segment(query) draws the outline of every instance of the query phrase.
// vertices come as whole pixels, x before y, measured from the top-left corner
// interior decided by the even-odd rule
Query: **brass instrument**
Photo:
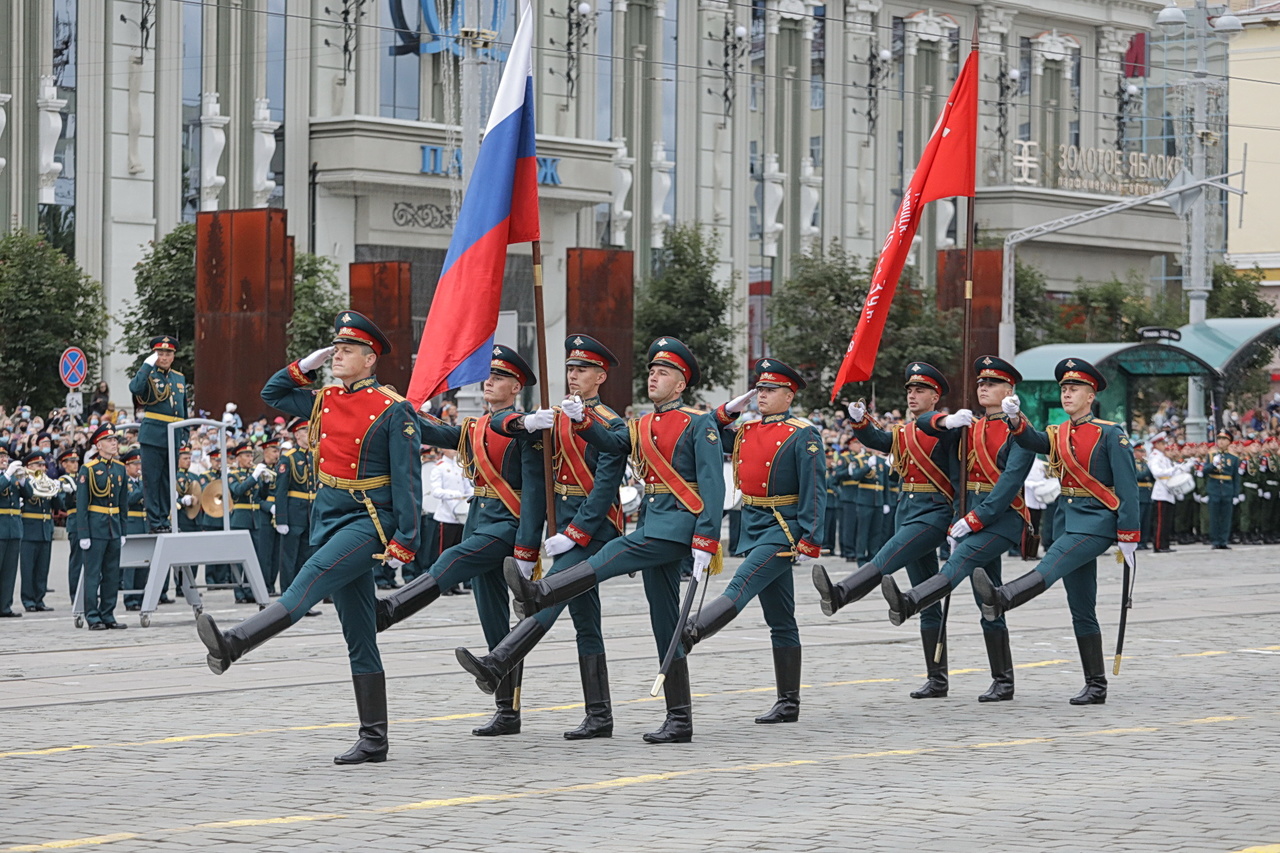
[[[201,509],[209,516],[213,518],[223,518],[224,510],[221,479],[215,479],[206,485],[201,494],[199,504]]]
[[[61,492],[61,486],[57,481],[49,477],[45,471],[41,469],[27,469],[34,496],[41,499],[50,499]]]

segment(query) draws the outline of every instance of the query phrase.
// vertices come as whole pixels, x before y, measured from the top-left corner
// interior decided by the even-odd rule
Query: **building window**
[[[419,120],[420,67],[418,53],[403,50],[406,40],[404,31],[397,29],[392,17],[391,2],[380,3],[381,46],[380,69],[380,116],[389,118]],[[421,32],[421,7],[415,3],[408,9],[402,2],[401,7],[405,13],[404,23],[412,28],[411,38]]]
[[[200,182],[200,127],[202,80],[203,26],[203,8],[201,4],[185,3],[181,5],[182,25],[182,55],[181,70],[182,102],[182,216],[184,221],[194,222],[199,208]]]
[[[810,87],[810,110],[822,110],[825,106],[825,86],[823,77],[820,73],[814,72],[811,78]]]
[[[54,160],[63,167],[54,182],[54,203],[38,206],[39,231],[49,242],[69,256],[75,255],[76,147],[78,16],[78,0],[55,0],[53,7],[52,62],[54,81],[58,97],[67,101],[61,111],[62,125],[60,136],[54,148]]]
[[[813,163],[815,169],[821,170],[823,165],[823,137],[819,135],[809,137],[809,156]]]
[[[1017,95],[1029,95],[1031,91],[1032,65],[1032,41],[1030,37],[1020,37],[1019,42],[1020,47],[1019,54],[1019,68],[1020,72],[1019,85]]]
[[[285,108],[287,40],[286,23],[286,0],[268,0],[265,25],[267,38],[265,84],[271,120],[281,123],[274,133],[276,145],[270,165],[270,178],[276,186],[268,200],[268,206],[284,207],[285,157]]]

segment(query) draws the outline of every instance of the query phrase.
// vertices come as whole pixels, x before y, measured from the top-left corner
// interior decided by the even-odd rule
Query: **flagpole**
[[[974,382],[972,344],[972,314],[975,242],[976,238],[976,185],[973,193],[967,197],[966,229],[966,267],[964,287],[961,368],[963,375],[961,408],[971,405],[975,393]],[[970,449],[970,427],[964,427],[961,434],[960,447],[960,487],[957,503],[957,518],[963,518],[967,512],[968,476],[968,461]],[[941,663],[944,651],[951,598],[949,593],[944,600],[942,620],[934,655],[934,663]],[[974,20],[971,41],[971,52],[978,52],[978,18]]]
[[[550,409],[548,377],[548,352],[546,338],[546,325],[543,292],[543,276],[541,241],[535,239],[532,243],[532,254],[536,334],[538,365],[538,383],[540,390],[540,409]],[[553,442],[554,434],[553,430],[544,430],[542,445],[544,472],[544,493],[546,508],[547,537],[553,536],[558,532],[557,528],[554,489],[554,464]]]

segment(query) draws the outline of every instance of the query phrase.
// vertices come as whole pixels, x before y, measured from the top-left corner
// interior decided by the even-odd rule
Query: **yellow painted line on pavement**
[[[1179,657],[1205,657],[1231,654],[1227,651],[1201,651],[1203,652],[1191,653],[1184,653],[1176,655]]]
[[[1254,846],[1236,851],[1233,853],[1280,853],[1280,844],[1273,844],[1269,845]]]
[[[123,833],[0,848],[0,853],[78,848],[146,837],[148,839],[203,830],[328,821],[412,812],[596,791],[613,790],[686,778],[725,774],[747,774],[775,770],[852,761],[915,756],[950,751],[1001,749],[1058,742],[1065,737],[1106,736],[1128,731],[1157,732],[1164,730],[1158,727],[1145,727],[1141,729],[1104,729],[1070,735],[1025,738],[1001,741],[850,753],[832,756],[773,762],[697,768],[606,779],[570,785],[494,794],[478,794],[423,800],[369,809],[353,810],[347,814],[287,815],[281,817],[223,821],[152,830],[144,833]],[[1167,726],[1206,725],[1249,719],[1240,717],[1208,717],[1171,723]],[[1280,853],[1280,845],[1268,847],[1251,848],[1235,853]]]

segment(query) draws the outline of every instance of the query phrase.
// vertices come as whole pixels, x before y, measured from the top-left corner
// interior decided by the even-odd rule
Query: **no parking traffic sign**
[[[61,355],[59,361],[59,375],[64,384],[70,389],[74,390],[83,384],[87,376],[87,359],[82,349],[73,346],[66,349]]]

